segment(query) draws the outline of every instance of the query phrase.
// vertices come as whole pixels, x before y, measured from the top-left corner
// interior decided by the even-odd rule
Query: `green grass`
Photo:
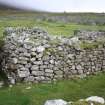
[[[74,32],[74,30],[105,30],[105,26],[97,26],[83,25],[72,24],[68,23],[69,24],[60,23],[46,22],[47,21],[38,22],[32,19],[28,19],[26,20],[4,20],[0,21],[0,34],[2,37],[3,30],[7,27],[41,27],[45,29],[50,33],[48,34],[54,35],[58,35],[69,36],[73,36]]]
[[[105,42],[105,38],[102,38],[98,39],[96,41],[92,42],[85,41],[81,41],[80,46],[81,49],[91,49],[91,50],[99,47],[100,45],[102,47],[103,46]]]
[[[43,105],[46,100],[51,99],[56,99],[60,98],[65,100],[68,101],[77,101],[77,100],[86,98],[90,96],[100,96],[104,98],[105,98],[105,79],[105,73],[101,74],[96,75],[98,76],[91,76],[84,79],[65,80],[55,83],[51,84],[29,84],[16,84],[18,85],[11,87],[13,88],[4,88],[0,89],[0,105]],[[31,88],[32,89],[28,90],[25,88],[27,87],[30,86]],[[77,104],[72,104],[75,105],[79,105]]]
[[[28,12],[29,13],[25,12],[21,12],[13,11],[12,12],[8,11],[0,11],[0,38],[2,39],[3,32],[6,27],[41,27],[45,29],[50,33],[48,34],[55,35],[60,35],[70,37],[68,36],[73,36],[74,34],[74,30],[105,30],[105,25],[99,26],[101,25],[84,25],[80,24],[68,23],[64,24],[66,23],[54,22],[46,21],[46,19],[43,21],[39,21],[34,17],[40,16],[44,16],[40,13]],[[95,17],[96,19],[96,17],[101,19],[102,17],[101,15],[89,14],[72,14],[71,13],[71,17],[74,16],[80,16],[81,18],[83,17],[90,18],[90,17],[94,19]],[[58,15],[58,14],[46,14],[46,15],[51,16],[56,15],[54,16]],[[65,14],[59,14],[60,15],[64,15]],[[66,14],[66,15],[70,15],[70,14]]]

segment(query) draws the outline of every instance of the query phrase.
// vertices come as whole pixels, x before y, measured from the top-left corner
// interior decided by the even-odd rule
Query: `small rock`
[[[17,58],[13,58],[13,63],[16,64],[17,64],[18,61]]]
[[[46,101],[44,105],[67,105],[67,102],[61,99],[56,99],[58,100],[50,100]]]
[[[36,51],[36,48],[32,48],[31,51],[34,52]]]
[[[46,49],[42,46],[38,46],[40,47],[37,47],[36,51],[37,49],[37,52],[42,52]]]
[[[18,71],[18,76],[21,78],[28,77],[30,74],[30,72],[28,71]]]
[[[30,53],[26,53],[25,51],[24,56],[26,57],[30,57],[31,56]]]
[[[14,87],[12,86],[14,85],[9,85],[10,88]]]
[[[39,66],[35,65],[34,64],[31,68],[32,71],[39,70]]]
[[[11,79],[10,83],[13,84],[15,84],[15,79]]]
[[[28,83],[33,82],[35,81],[35,80],[34,76],[29,76],[24,79],[25,81],[26,82],[30,82]]]
[[[10,83],[10,84],[14,85],[16,81],[15,80],[13,77],[8,77],[8,79]]]
[[[27,90],[31,89],[30,85],[29,87],[26,87]]]
[[[3,81],[0,81],[0,88],[3,87],[4,83]]]

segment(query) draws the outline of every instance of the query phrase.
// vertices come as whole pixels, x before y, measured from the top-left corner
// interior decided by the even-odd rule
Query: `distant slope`
[[[19,9],[11,6],[3,5],[5,4],[0,4],[0,10],[21,10]]]

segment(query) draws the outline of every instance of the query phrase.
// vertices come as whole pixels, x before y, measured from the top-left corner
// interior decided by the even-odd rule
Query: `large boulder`
[[[85,100],[88,102],[97,102],[95,103],[105,104],[105,102],[104,98],[96,96],[93,96],[89,97]]]

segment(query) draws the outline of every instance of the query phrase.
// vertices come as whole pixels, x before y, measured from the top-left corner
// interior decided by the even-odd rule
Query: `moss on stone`
[[[105,43],[105,38],[99,38],[101,39],[97,39],[97,40],[93,42],[87,41],[81,41],[80,46],[81,49],[94,49],[100,47],[98,46],[103,46]]]
[[[3,47],[4,43],[4,36],[0,37],[0,49]]]
[[[43,55],[48,55],[49,53],[54,54],[55,53],[55,49],[53,48],[46,48],[43,53]]]
[[[81,42],[80,47],[82,49],[93,49],[97,48],[99,44],[95,42],[90,43],[88,42],[83,42],[85,41]]]
[[[48,42],[50,43],[48,44],[53,45],[59,45],[61,42],[62,41],[58,39],[54,39]]]

